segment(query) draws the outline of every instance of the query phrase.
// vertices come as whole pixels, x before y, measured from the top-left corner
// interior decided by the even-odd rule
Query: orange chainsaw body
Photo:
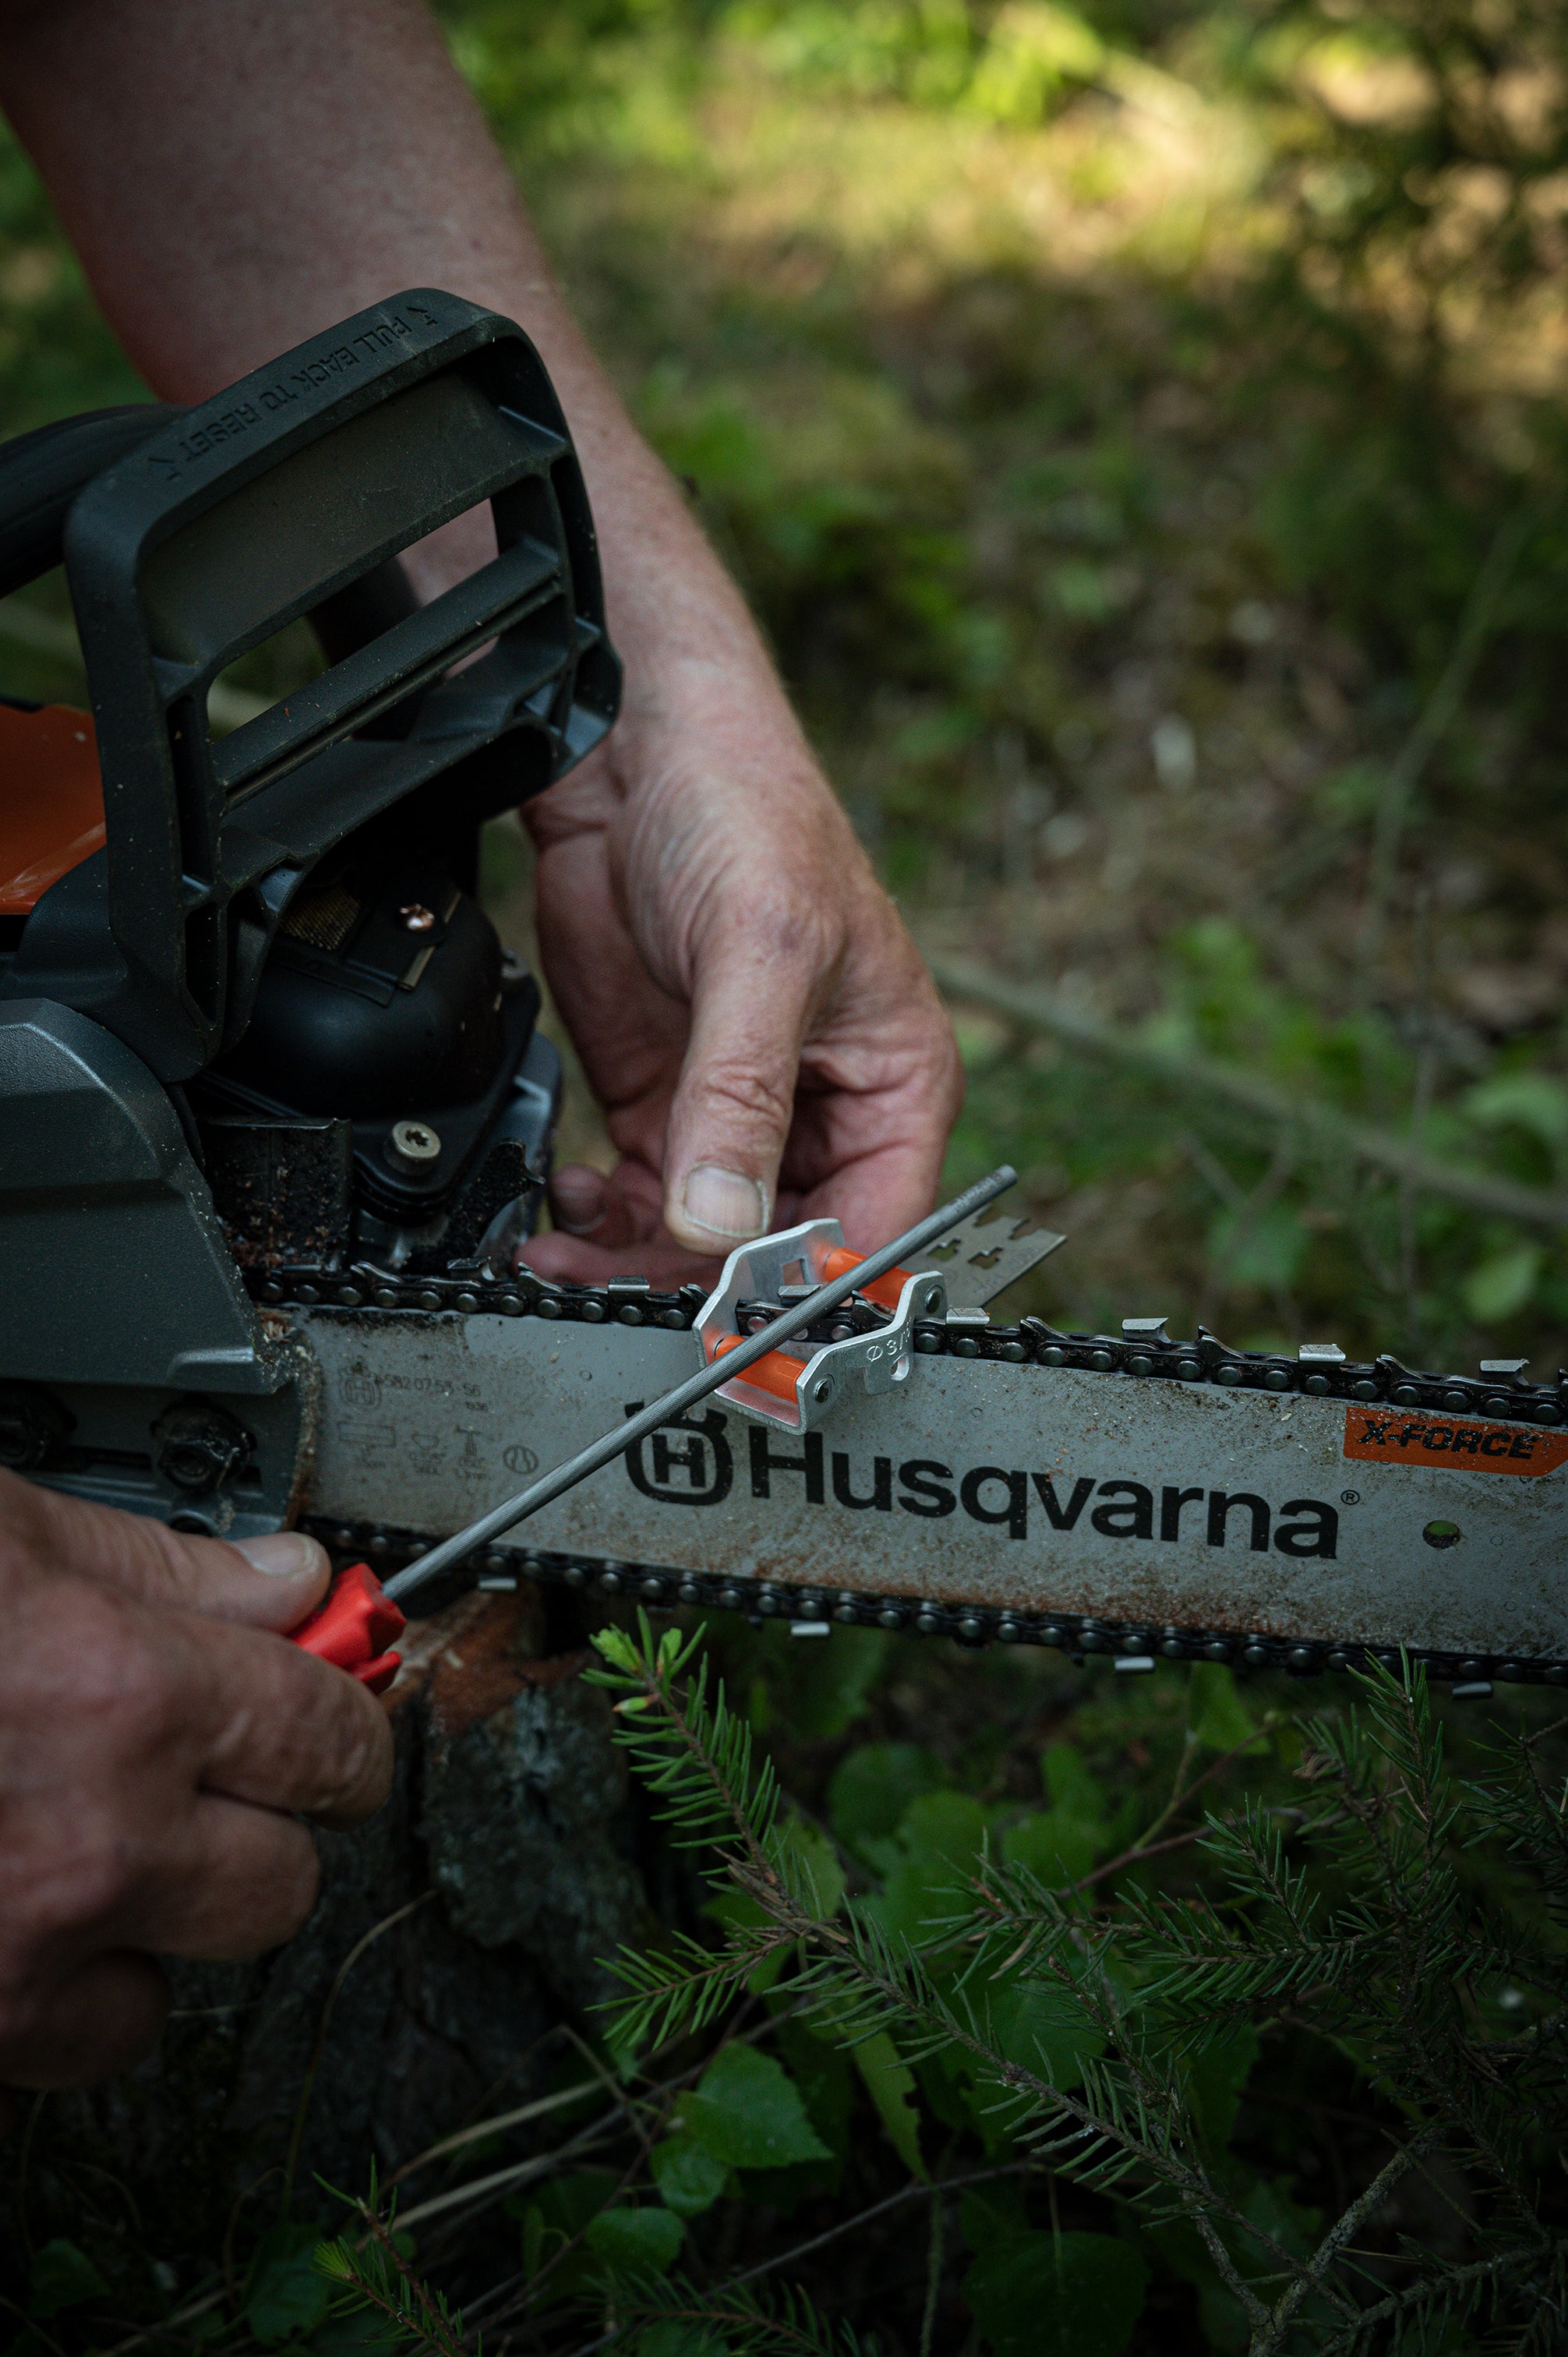
[[[26,917],[59,878],[103,846],[105,836],[102,791],[93,723],[89,714],[59,705],[30,710],[0,702],[0,916]]]

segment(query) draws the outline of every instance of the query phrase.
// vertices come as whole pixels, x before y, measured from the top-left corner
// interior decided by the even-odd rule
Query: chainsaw
[[[0,596],[65,572],[92,711],[0,703],[0,1460],[44,1484],[216,1536],[305,1526],[355,1566],[359,1652],[316,1646],[377,1682],[391,1673],[381,1583],[442,1603],[456,1581],[552,1583],[660,1608],[719,1607],[817,1636],[849,1624],[1101,1656],[1126,1671],[1176,1658],[1310,1674],[1411,1655],[1462,1693],[1504,1681],[1568,1683],[1568,1381],[1531,1383],[1521,1361],[1447,1375],[1310,1343],[1292,1356],[1172,1337],[1157,1316],[1090,1335],[990,1308],[1061,1239],[979,1200],[861,1263],[826,1219],[738,1248],[714,1287],[551,1284],[521,1258],[542,1204],[563,1083],[532,974],[503,949],[477,897],[481,825],[555,782],[612,727],[619,694],[584,482],[561,410],[532,346],[508,319],[428,289],[378,304],[187,411],[140,405],[67,420],[0,447]],[[426,533],[488,501],[496,554],[423,607],[398,560]],[[269,705],[238,695],[230,668],[286,630],[312,642],[316,675]]]

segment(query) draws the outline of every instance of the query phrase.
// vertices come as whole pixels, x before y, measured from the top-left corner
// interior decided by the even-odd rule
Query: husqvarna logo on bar
[[[746,1468],[754,1501],[788,1500],[832,1512],[904,1513],[927,1521],[959,1514],[1020,1542],[1051,1533],[1093,1533],[1101,1538],[1279,1552],[1289,1556],[1337,1556],[1338,1509],[1322,1500],[1289,1499],[1277,1507],[1257,1493],[1081,1475],[1075,1477],[989,1465],[956,1468],[936,1459],[853,1458],[846,1451],[828,1448],[822,1433],[785,1437],[768,1426],[746,1426]],[[737,1473],[724,1415],[713,1411],[665,1426],[626,1453],[628,1475],[640,1494],[660,1503],[701,1507],[717,1504],[731,1493]],[[638,1414],[641,1403],[626,1403],[627,1415]]]

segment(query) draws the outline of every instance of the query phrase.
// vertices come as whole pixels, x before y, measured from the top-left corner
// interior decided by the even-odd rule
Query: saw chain
[[[1410,1368],[1391,1354],[1359,1362],[1325,1345],[1289,1354],[1233,1350],[1202,1328],[1192,1342],[1169,1338],[1164,1318],[1126,1319],[1120,1336],[1063,1331],[1035,1317],[995,1325],[979,1309],[915,1322],[916,1382],[896,1411],[865,1401],[835,1448],[835,1429],[795,1440],[719,1416],[684,1422],[621,1472],[617,1503],[599,1475],[565,1515],[578,1543],[496,1544],[478,1559],[483,1586],[538,1580],[663,1608],[694,1606],[784,1620],[803,1635],[853,1625],[1106,1657],[1125,1672],[1170,1658],[1305,1674],[1413,1658],[1461,1693],[1504,1682],[1568,1684],[1568,1598],[1547,1595],[1567,1532],[1552,1475],[1568,1460],[1568,1381],[1529,1383],[1521,1362],[1488,1362],[1477,1378]],[[325,1483],[316,1482],[302,1522],[333,1547],[390,1574],[491,1498],[483,1419],[532,1366],[555,1392],[550,1413],[591,1384],[597,1415],[638,1408],[690,1363],[680,1344],[708,1297],[697,1285],[665,1292],[637,1277],[576,1286],[478,1269],[441,1277],[303,1263],[250,1274],[252,1298],[307,1340],[326,1373]],[[1219,1482],[1100,1477],[1197,1433],[1208,1450],[1228,1408]],[[874,1523],[884,1532],[996,1539],[985,1561],[946,1542],[901,1577],[892,1536],[877,1550],[856,1543]],[[1203,1547],[1216,1558],[1185,1599],[1145,1574],[1164,1546]],[[888,1314],[859,1296],[804,1338],[815,1345],[873,1331]],[[1063,1562],[1076,1535],[1099,1551],[1079,1574],[1015,1570],[1032,1532]],[[576,1431],[569,1420],[541,1452],[514,1442],[502,1454],[512,1473],[553,1461]],[[1359,1509],[1391,1512],[1403,1516],[1387,1540],[1349,1541]],[[1267,1498],[1268,1479],[1306,1488],[1308,1442],[1320,1497]],[[740,1306],[739,1330],[756,1331],[779,1308],[763,1300]],[[832,1509],[844,1512],[856,1539],[823,1547]],[[1088,1468],[1058,1445],[1065,1408]],[[1017,1461],[1049,1436],[1055,1469]],[[910,1416],[926,1384],[936,1442]],[[1500,1613],[1507,1651],[1478,1634]],[[789,1492],[777,1536],[761,1524]],[[1495,1582],[1512,1576],[1517,1592],[1499,1606]],[[1085,1603],[1099,1583],[1112,1608],[1096,1612]],[[749,1456],[751,1504],[735,1460]],[[1141,1589],[1166,1610],[1134,1609]],[[831,1555],[840,1576],[813,1577]]]

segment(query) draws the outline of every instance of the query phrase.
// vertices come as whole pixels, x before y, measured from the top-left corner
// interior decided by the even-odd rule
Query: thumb
[[[91,1578],[149,1603],[199,1612],[209,1618],[282,1631],[291,1630],[322,1599],[330,1579],[330,1561],[323,1545],[301,1532],[278,1532],[232,1544],[173,1530],[154,1517],[113,1510],[7,1476],[0,1483],[0,1533],[24,1538],[38,1570]]]
[[[800,1052],[809,1012],[810,978],[804,967],[777,965],[757,953],[755,939],[734,937],[711,951],[693,985],[691,1037],[669,1117],[664,1152],[665,1224],[677,1242],[709,1255],[766,1232],[771,1219],[781,1157],[792,1118]]]

